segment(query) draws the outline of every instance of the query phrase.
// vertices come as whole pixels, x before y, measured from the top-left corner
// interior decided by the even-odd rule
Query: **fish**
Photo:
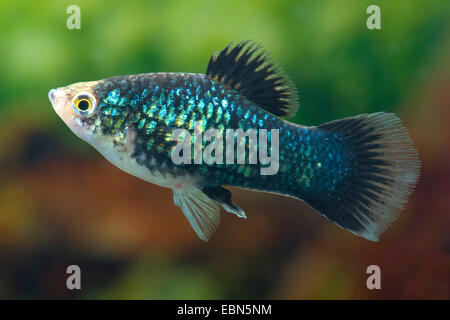
[[[371,241],[378,241],[379,237],[398,216],[414,189],[420,175],[420,159],[407,130],[395,113],[381,112],[353,116],[313,126],[306,126],[291,122],[286,119],[295,115],[300,105],[297,90],[293,82],[274,59],[256,42],[248,40],[232,44],[212,54],[205,73],[173,73],[161,72],[119,76],[97,81],[80,82],[50,90],[48,95],[55,111],[74,134],[94,147],[108,160],[120,169],[136,177],[157,185],[172,189],[174,202],[181,210],[200,239],[207,241],[218,227],[222,210],[242,218],[247,218],[245,211],[233,202],[229,186],[291,197],[304,201],[324,217],[356,235]],[[208,143],[218,142],[225,136],[231,139],[225,143],[240,145],[245,153],[243,157],[233,149],[220,150],[220,143],[214,145],[210,154],[214,161],[202,162]],[[255,142],[249,134],[241,139],[236,135],[227,136],[228,132],[253,133],[253,129],[261,139]],[[265,151],[272,156],[273,164],[264,163],[260,152]],[[214,128],[214,137],[201,136]],[[272,172],[262,174],[269,165],[273,165]],[[250,156],[256,152],[256,161]],[[173,156],[177,148],[178,158]]]

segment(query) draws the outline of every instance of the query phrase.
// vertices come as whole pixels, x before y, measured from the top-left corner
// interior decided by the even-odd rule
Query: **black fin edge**
[[[392,113],[379,112],[372,114],[364,114],[354,117],[337,120],[320,125],[319,129],[334,133],[343,138],[356,161],[355,173],[347,177],[347,183],[339,189],[336,197],[331,196],[312,203],[315,208],[330,220],[358,235],[372,241],[378,241],[379,237],[398,216],[399,210],[403,209],[409,197],[416,186],[420,173],[420,160],[407,131],[398,117]]]
[[[237,43],[231,43],[224,49],[215,53],[212,55],[207,68],[206,75],[212,80],[221,82],[235,89],[262,108],[271,113],[278,116],[293,116],[297,112],[299,105],[298,98],[298,94],[293,82],[283,71],[281,67],[262,48],[259,44],[249,40]]]

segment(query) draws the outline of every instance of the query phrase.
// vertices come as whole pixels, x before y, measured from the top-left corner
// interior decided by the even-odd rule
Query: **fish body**
[[[51,90],[49,96],[55,110],[75,134],[92,145],[105,157],[119,168],[143,180],[173,189],[175,204],[179,206],[200,238],[207,240],[220,222],[220,207],[242,218],[246,218],[245,212],[231,201],[231,192],[221,186],[234,186],[254,190],[281,194],[304,200],[330,220],[358,235],[374,241],[385,230],[403,204],[418,179],[419,161],[406,130],[395,115],[387,113],[367,114],[335,121],[312,127],[297,125],[279,117],[295,114],[298,104],[296,91],[291,82],[271,60],[252,43],[242,42],[236,45],[231,45],[211,58],[206,74],[176,73],[153,73],[114,77],[109,79],[74,84],[66,87]],[[199,143],[203,151],[210,142],[221,138],[237,148],[240,143],[247,152],[244,162],[238,160],[234,148],[214,147],[214,162],[206,163],[193,152],[187,157],[190,161],[175,164],[173,156],[177,143],[185,139]],[[228,132],[244,132],[256,131],[255,138],[265,138],[265,146],[261,146],[261,140],[240,140]],[[274,163],[263,163],[250,160],[252,152],[259,158],[266,147]],[[213,128],[216,137],[209,140],[200,135]],[[186,132],[188,137],[174,139],[175,130]],[[273,169],[270,174],[262,174],[264,167]]]
[[[200,74],[166,73],[154,73],[129,76],[123,76],[106,80],[97,86],[94,92],[103,102],[100,106],[102,110],[99,121],[102,125],[97,127],[101,136],[110,136],[114,146],[112,150],[109,142],[101,152],[108,158],[110,153],[119,155],[124,150],[120,142],[113,143],[130,134],[122,134],[126,128],[134,127],[134,148],[127,150],[130,158],[136,160],[127,167],[117,160],[110,159],[113,163],[132,174],[136,164],[151,172],[145,180],[168,187],[174,187],[151,180],[153,176],[167,175],[174,182],[186,175],[190,179],[202,180],[202,185],[226,185],[299,196],[305,195],[315,187],[325,187],[324,182],[313,181],[319,179],[330,181],[336,176],[340,167],[344,167],[340,156],[339,143],[332,135],[313,128],[304,127],[287,122],[263,110],[237,92]],[[281,139],[279,172],[275,175],[261,176],[258,165],[244,164],[187,164],[175,165],[171,159],[172,148],[171,133],[174,128],[182,128],[192,131],[199,122],[203,125],[202,131],[208,128],[217,128],[225,136],[225,129],[252,129],[279,128]],[[122,106],[137,106],[134,108],[126,108]],[[335,155],[335,161],[330,161]],[[298,167],[295,163],[303,164]]]

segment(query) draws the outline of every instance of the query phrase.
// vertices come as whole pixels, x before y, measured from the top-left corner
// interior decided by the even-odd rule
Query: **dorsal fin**
[[[210,79],[224,83],[232,87],[267,111],[278,116],[293,116],[296,112],[299,105],[297,92],[293,83],[277,64],[260,46],[251,41],[243,41],[237,44],[231,43],[223,50],[213,54],[209,62],[206,74]]]

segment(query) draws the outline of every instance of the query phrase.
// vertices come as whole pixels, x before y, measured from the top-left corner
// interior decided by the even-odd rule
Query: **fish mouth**
[[[59,103],[60,103],[61,91],[58,87],[57,89],[51,89],[48,93],[48,97],[52,105],[55,110],[55,112]]]
[[[56,89],[51,89],[48,94],[49,99],[52,104],[55,102],[56,98]]]
[[[60,115],[60,113],[62,110],[62,102],[63,104],[62,98],[62,94],[63,92],[60,87],[56,89],[51,89],[48,93],[48,97],[51,103],[54,110]]]
[[[59,88],[55,89],[51,89],[48,93],[48,97],[51,103],[54,110],[60,117],[64,119],[64,104],[62,100],[62,90]]]

